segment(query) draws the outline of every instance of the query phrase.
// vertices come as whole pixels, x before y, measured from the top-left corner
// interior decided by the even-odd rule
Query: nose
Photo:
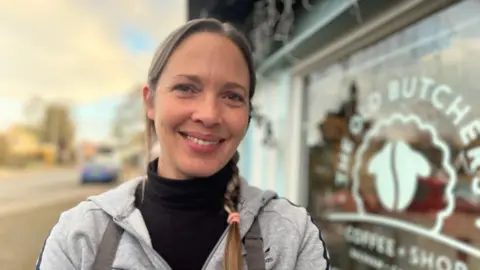
[[[200,123],[207,127],[213,127],[221,122],[221,105],[216,95],[204,95],[203,98],[199,99],[197,107],[192,115],[192,118],[195,122]]]

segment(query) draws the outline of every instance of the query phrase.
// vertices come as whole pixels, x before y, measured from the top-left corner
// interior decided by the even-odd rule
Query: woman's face
[[[199,33],[191,36],[181,43],[172,54],[164,70],[159,79],[152,104],[147,104],[147,114],[150,119],[154,120],[156,133],[162,150],[159,159],[159,174],[165,177],[180,179],[209,176],[215,173],[228,163],[244,136],[247,129],[249,110],[249,72],[247,64],[240,51],[232,41],[220,35],[209,33]],[[144,89],[144,98],[146,98],[149,88],[148,84]]]

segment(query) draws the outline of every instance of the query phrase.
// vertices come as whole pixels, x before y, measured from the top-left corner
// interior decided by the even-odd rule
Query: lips
[[[217,136],[206,134],[197,133],[191,132],[179,132],[184,138],[197,144],[201,146],[214,146],[219,144],[224,141],[224,139]]]
[[[185,138],[186,138],[193,141],[194,142],[201,145],[215,145],[219,143],[221,141],[219,140],[215,140],[213,141],[200,139],[192,136],[186,135]]]

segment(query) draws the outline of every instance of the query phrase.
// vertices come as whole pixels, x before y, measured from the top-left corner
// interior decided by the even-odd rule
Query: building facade
[[[314,217],[321,222],[335,269],[480,269],[480,190],[478,174],[480,163],[480,112],[474,104],[480,93],[476,86],[477,56],[480,51],[480,2],[473,0],[454,1],[446,0],[431,1],[427,0],[379,1],[372,0],[276,1],[253,1],[249,16],[231,21],[242,26],[254,45],[259,84],[254,102],[257,114],[241,147],[241,172],[252,184],[277,191],[294,202],[306,206]],[[228,11],[216,16],[219,9],[204,9],[203,15],[229,20]],[[230,1],[232,5],[248,1]]]

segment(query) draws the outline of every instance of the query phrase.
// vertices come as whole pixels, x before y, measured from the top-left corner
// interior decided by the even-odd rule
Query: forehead
[[[204,77],[215,77],[244,83],[249,80],[248,66],[239,48],[229,39],[218,34],[208,33],[198,33],[189,37],[180,44],[175,50],[171,56],[164,71],[170,75],[185,74],[195,74]]]

